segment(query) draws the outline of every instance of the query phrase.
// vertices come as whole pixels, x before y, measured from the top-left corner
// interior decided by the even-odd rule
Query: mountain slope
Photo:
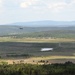
[[[64,35],[64,38],[67,34],[68,36],[66,37],[75,37],[75,27],[31,27],[17,26],[10,25],[6,26],[0,26],[0,36],[10,35],[14,36],[13,35],[20,37],[40,37],[38,36],[43,37],[48,37],[52,36],[53,37],[55,36],[60,37],[58,36],[63,37]]]

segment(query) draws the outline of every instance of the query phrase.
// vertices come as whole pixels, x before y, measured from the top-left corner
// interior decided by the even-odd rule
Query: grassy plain
[[[13,63],[18,64],[22,63],[35,64],[45,64],[58,63],[66,63],[64,62],[70,61],[74,63],[75,63],[75,56],[45,56],[41,57],[33,57],[25,59],[0,59],[0,64],[4,63],[2,62],[7,62],[9,64],[15,64]],[[40,62],[40,61],[44,61],[45,62]]]
[[[40,64],[44,64],[42,63],[38,62],[42,60],[49,61],[49,63],[63,63],[67,61],[71,61],[75,63],[75,39],[67,38],[38,38],[40,37],[36,38],[26,38],[22,37],[24,38],[9,37],[0,37],[0,55],[1,57],[0,62],[8,62],[8,64],[13,64],[13,62],[17,63],[21,63],[21,61],[24,63],[28,63],[35,64],[39,63]],[[33,56],[29,58],[21,57],[16,57],[18,58],[12,57],[6,57],[6,55],[12,55],[16,54],[16,55],[20,54],[24,54],[22,53],[31,55]],[[45,47],[52,47],[55,49],[52,51],[46,52],[42,52],[40,51],[42,47],[43,48]],[[63,43],[60,48],[59,44],[62,43]],[[66,47],[65,45],[66,42]]]
[[[44,42],[52,43],[63,42],[75,42],[75,39],[71,38],[73,39],[69,38],[28,38],[30,37],[26,38],[21,38],[9,37],[0,37],[0,42],[38,42],[36,43],[41,42],[39,43]]]

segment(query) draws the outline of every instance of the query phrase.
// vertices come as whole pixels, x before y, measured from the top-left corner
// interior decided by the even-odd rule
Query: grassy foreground
[[[7,64],[0,65],[0,74],[3,75],[75,75],[75,64],[74,64],[71,62],[67,62],[63,64],[52,64],[44,65],[46,64],[42,65],[38,65],[26,64],[20,64],[6,65]]]

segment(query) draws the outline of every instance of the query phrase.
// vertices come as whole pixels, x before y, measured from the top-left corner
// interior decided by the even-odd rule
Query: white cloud
[[[56,3],[52,3],[48,4],[48,7],[50,10],[58,12],[66,7],[68,5],[64,2],[58,2]]]
[[[68,0],[64,0],[60,1],[58,0],[55,2],[56,1],[46,3],[48,9],[52,12],[61,12],[67,10],[73,10],[71,8],[75,9],[75,0],[70,0],[66,1]]]
[[[21,3],[20,6],[20,7],[25,8],[26,8],[32,5],[36,4],[37,0],[28,0],[26,1]]]
[[[9,8],[10,7],[15,8],[13,7],[18,7],[20,5],[21,8],[28,8],[26,7],[37,8],[35,9],[39,8],[42,9],[43,8],[48,9],[52,11],[60,11],[67,8],[68,7],[73,7],[74,4],[75,6],[75,0],[4,0],[0,0],[0,7],[2,7],[2,1],[4,1],[6,3],[5,7]]]
[[[23,8],[26,8],[32,4],[29,2],[24,2],[19,5]]]
[[[21,9],[22,8],[26,8],[29,7],[33,6],[32,7],[37,9],[38,8],[42,9],[43,8],[48,9],[55,12],[58,12],[62,10],[66,7],[67,7],[67,3],[64,1],[58,1],[60,0],[55,1],[45,0],[27,0],[23,2],[20,4]]]

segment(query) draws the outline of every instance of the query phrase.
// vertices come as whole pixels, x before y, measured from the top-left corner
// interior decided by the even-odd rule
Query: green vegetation
[[[25,27],[22,29],[21,29],[18,27],[13,27],[13,29],[10,25],[9,29],[7,26],[7,29],[2,27],[1,29],[4,30],[0,32],[0,74],[3,75],[75,75],[75,64],[71,63],[73,62],[67,62],[65,63],[63,62],[68,61],[73,61],[75,63],[75,32],[75,27],[69,28],[71,27],[63,28],[65,27],[61,28],[63,27],[43,28],[44,27],[40,28],[39,27],[37,28],[31,28]],[[41,48],[53,48],[53,51],[41,52]],[[49,64],[52,63],[56,63],[54,62],[60,63],[58,64]],[[25,63],[32,63],[30,64],[23,64]],[[36,65],[30,65],[32,64],[38,64]],[[63,63],[65,64],[59,64],[62,63]],[[14,65],[9,65],[12,64]],[[40,64],[42,65],[39,65]]]
[[[10,54],[12,53],[8,54],[7,53],[6,57],[15,57],[13,58],[18,57],[23,57],[27,58],[32,57],[31,55],[27,54]]]
[[[70,42],[64,43],[66,42],[60,43],[36,43],[28,42],[30,43],[20,42],[0,42],[0,58],[5,58],[12,57],[16,58],[17,57],[25,57],[40,56],[54,56],[52,55],[57,56],[75,56],[75,42]],[[42,48],[53,48],[53,51],[42,52],[41,49]]]
[[[25,33],[13,35],[9,35],[9,37],[21,38],[25,37],[26,38],[30,37],[28,38],[64,38],[71,39],[75,39],[75,30],[65,30],[61,29],[63,30],[52,30],[44,31],[34,32],[30,33],[32,32],[28,33]],[[6,37],[8,37],[7,35]]]
[[[7,64],[0,65],[0,74],[3,75],[75,75],[75,64],[72,64],[74,63],[67,61],[69,62],[67,62],[63,64],[50,64],[46,65],[48,64],[41,65],[37,65],[25,64],[20,64],[6,65]]]
[[[8,27],[3,28],[5,27],[0,28],[3,30],[0,32],[0,42],[52,42],[50,43],[54,42],[52,43],[59,42],[71,42],[75,41],[75,27],[25,27],[21,30],[20,31],[19,27],[13,27],[9,26],[11,27],[8,26]]]

